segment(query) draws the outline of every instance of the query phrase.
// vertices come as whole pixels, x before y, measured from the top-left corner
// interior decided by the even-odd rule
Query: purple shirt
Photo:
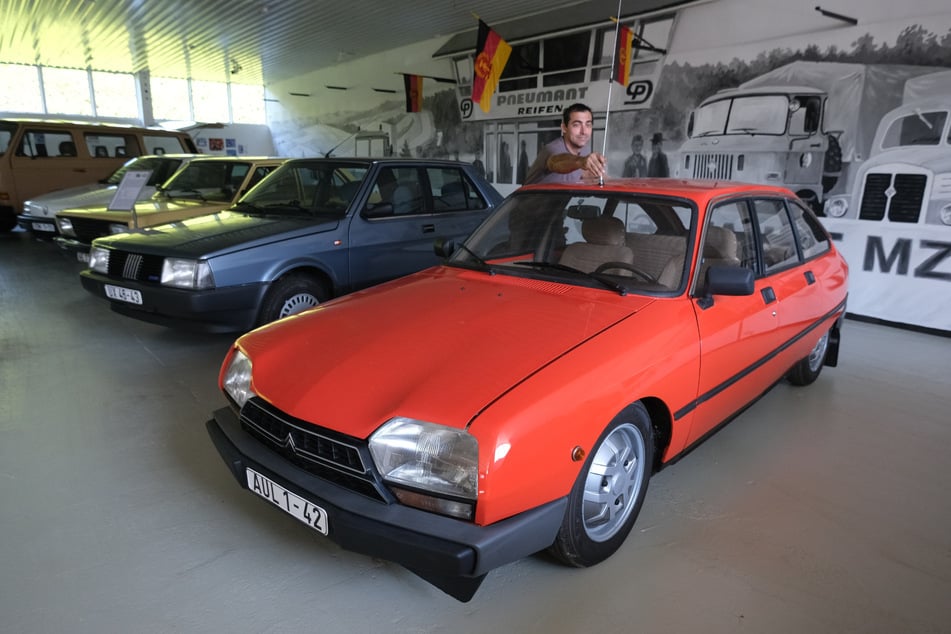
[[[523,184],[546,183],[580,183],[585,170],[578,169],[568,173],[558,173],[550,171],[547,166],[547,162],[550,157],[561,154],[570,153],[563,137],[559,137],[544,146],[529,169]],[[591,152],[587,147],[580,152],[578,156],[587,156]]]

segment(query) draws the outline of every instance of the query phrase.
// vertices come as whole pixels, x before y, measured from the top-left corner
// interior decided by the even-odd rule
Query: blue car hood
[[[223,211],[218,213],[95,240],[97,245],[145,254],[177,257],[200,258],[209,258],[277,241],[309,234],[331,231],[337,228],[343,218],[303,216],[253,216],[233,211]]]

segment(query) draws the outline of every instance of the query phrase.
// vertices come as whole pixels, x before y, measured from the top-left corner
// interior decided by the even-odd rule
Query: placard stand
[[[137,215],[135,209],[135,204],[142,190],[147,184],[152,172],[151,170],[131,170],[125,173],[113,197],[108,206],[108,210],[113,211],[132,211],[132,228],[138,228]]]

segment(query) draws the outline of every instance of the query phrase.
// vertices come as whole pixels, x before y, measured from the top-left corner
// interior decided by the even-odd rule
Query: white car
[[[200,154],[164,154],[162,155],[143,155],[129,160],[106,179],[98,182],[50,192],[25,201],[22,214],[18,216],[19,226],[39,237],[54,237],[57,233],[55,218],[57,212],[66,209],[96,205],[107,205],[116,193],[118,186],[126,172],[133,170],[153,172],[137,199],[148,200],[156,191],[156,186],[162,184],[183,165]]]

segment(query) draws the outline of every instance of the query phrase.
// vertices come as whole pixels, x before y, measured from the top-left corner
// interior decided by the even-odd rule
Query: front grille
[[[110,225],[117,224],[113,221],[87,218],[81,218],[77,216],[69,216],[76,238],[80,241],[89,244],[96,238],[110,235]]]
[[[917,223],[920,217],[928,176],[920,174],[905,174],[869,173],[865,179],[859,211],[859,218],[866,220],[881,220],[887,216],[889,220],[894,222]]]
[[[698,179],[732,180],[733,174],[734,157],[732,154],[698,153],[692,157],[693,164],[692,177]]]
[[[163,258],[160,256],[144,255],[114,250],[110,250],[107,272],[110,277],[122,278],[132,280],[155,283],[160,282],[163,263]]]
[[[316,476],[373,499],[386,502],[391,500],[370,465],[369,449],[366,442],[290,417],[262,400],[254,398],[248,401],[241,410],[240,419],[243,428],[271,449],[295,465]]]

